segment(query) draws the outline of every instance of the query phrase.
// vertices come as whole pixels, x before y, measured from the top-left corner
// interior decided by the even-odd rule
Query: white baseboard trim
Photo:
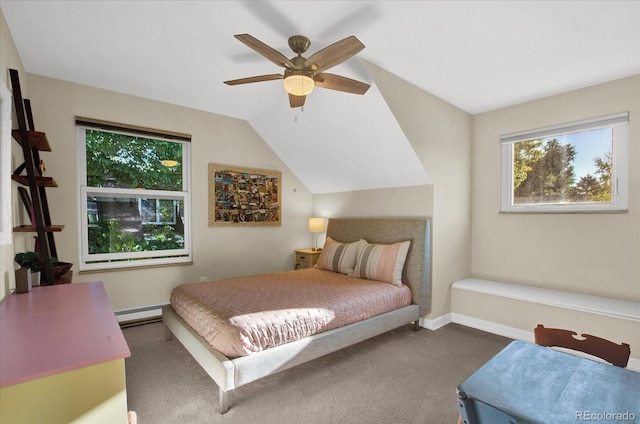
[[[431,330],[436,330],[452,322],[451,317],[451,313],[446,314],[434,319],[428,319],[422,316],[419,321],[419,325],[424,328]]]
[[[533,331],[527,331],[476,318],[457,313],[451,313],[452,322],[462,325],[505,337],[518,340],[522,340],[532,342],[534,341],[533,335]]]
[[[161,317],[162,313],[162,306],[165,304],[160,304],[156,305],[152,305],[144,307],[127,309],[113,311],[119,323],[148,319],[153,318],[157,318]]]

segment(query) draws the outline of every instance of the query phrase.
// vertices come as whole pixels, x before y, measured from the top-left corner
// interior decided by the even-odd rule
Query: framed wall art
[[[247,168],[229,165],[209,163],[208,174],[208,210],[209,226],[229,226],[262,225],[281,226],[281,173],[277,171]]]

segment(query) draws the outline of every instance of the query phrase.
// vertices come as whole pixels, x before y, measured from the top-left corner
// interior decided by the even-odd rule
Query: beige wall
[[[2,11],[0,8],[0,72],[0,79],[6,86],[9,90],[11,89],[8,69],[17,69],[22,72],[24,69],[20,56],[17,50]]]
[[[214,278],[292,269],[294,249],[307,246],[312,240],[306,229],[307,219],[311,212],[311,194],[245,121],[136,97],[30,74],[20,77],[28,79],[36,129],[46,132],[53,151],[40,154],[47,165],[47,175],[55,178],[60,187],[47,190],[53,223],[66,225],[63,232],[56,234],[56,243],[60,260],[79,263],[78,215],[79,201],[75,116],[81,116],[146,127],[191,134],[193,253],[193,265],[98,273],[78,274],[78,266],[74,266],[74,282],[103,280],[113,307],[117,310],[163,303],[168,301],[170,290],[180,283],[196,281],[202,276]],[[282,171],[282,226],[241,228],[208,227],[207,184],[209,162]],[[18,233],[15,237],[15,250],[33,249],[30,237]],[[23,223],[27,218],[19,206],[15,205],[19,213],[14,218],[17,224]]]
[[[474,116],[472,192],[472,213],[473,219],[471,272],[474,277],[507,282],[512,282],[638,302],[640,298],[640,171],[639,165],[640,145],[637,141],[640,137],[640,75]],[[624,214],[499,214],[500,154],[499,136],[503,134],[605,115],[629,110],[629,212]]]
[[[640,75],[631,77],[474,116],[474,133],[472,185],[472,260],[471,273],[472,277],[636,302],[640,302],[640,149],[640,119]],[[605,115],[629,110],[629,212],[622,214],[499,214],[500,154],[499,136],[504,134]],[[455,289],[452,295],[452,312],[487,324],[480,324],[479,328],[499,332],[501,327],[530,335],[538,322],[550,327],[570,328],[579,333],[592,334],[629,344],[636,369],[640,355],[640,323],[635,319],[625,319],[561,308],[502,297]]]
[[[330,216],[427,216],[432,218],[432,311],[426,318],[436,318],[450,312],[450,282],[470,276],[471,249],[470,183],[472,116],[372,64],[367,64],[369,71],[398,122],[434,182],[429,186],[362,191],[321,195],[315,195],[313,209],[315,215]]]
[[[12,91],[8,69],[16,69],[22,73],[24,68],[1,9],[0,10],[0,80],[10,92]],[[0,245],[0,301],[11,292],[9,290],[15,286],[14,279],[14,251],[13,244]],[[16,162],[12,157],[12,170],[15,166]],[[23,92],[27,92],[26,84],[22,89]],[[18,143],[8,140],[13,145]]]

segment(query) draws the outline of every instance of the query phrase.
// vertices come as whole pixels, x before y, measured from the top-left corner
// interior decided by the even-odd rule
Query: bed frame
[[[403,282],[412,288],[412,305],[365,320],[246,356],[230,359],[214,349],[182,320],[168,304],[162,308],[162,315],[166,328],[166,337],[169,341],[173,334],[215,382],[219,389],[219,413],[227,413],[229,406],[229,392],[246,384],[339,350],[412,322],[415,330],[419,330],[419,318],[430,311],[430,279],[431,275],[430,262],[431,253],[430,222],[428,218],[331,218],[328,223],[327,235],[340,242],[353,242],[362,238],[372,243],[388,244],[407,240],[411,240],[403,273]]]

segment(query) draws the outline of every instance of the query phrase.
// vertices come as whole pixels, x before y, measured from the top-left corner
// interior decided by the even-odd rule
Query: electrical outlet
[[[199,279],[200,282],[204,282],[209,280],[210,279],[206,276],[201,276]]]

